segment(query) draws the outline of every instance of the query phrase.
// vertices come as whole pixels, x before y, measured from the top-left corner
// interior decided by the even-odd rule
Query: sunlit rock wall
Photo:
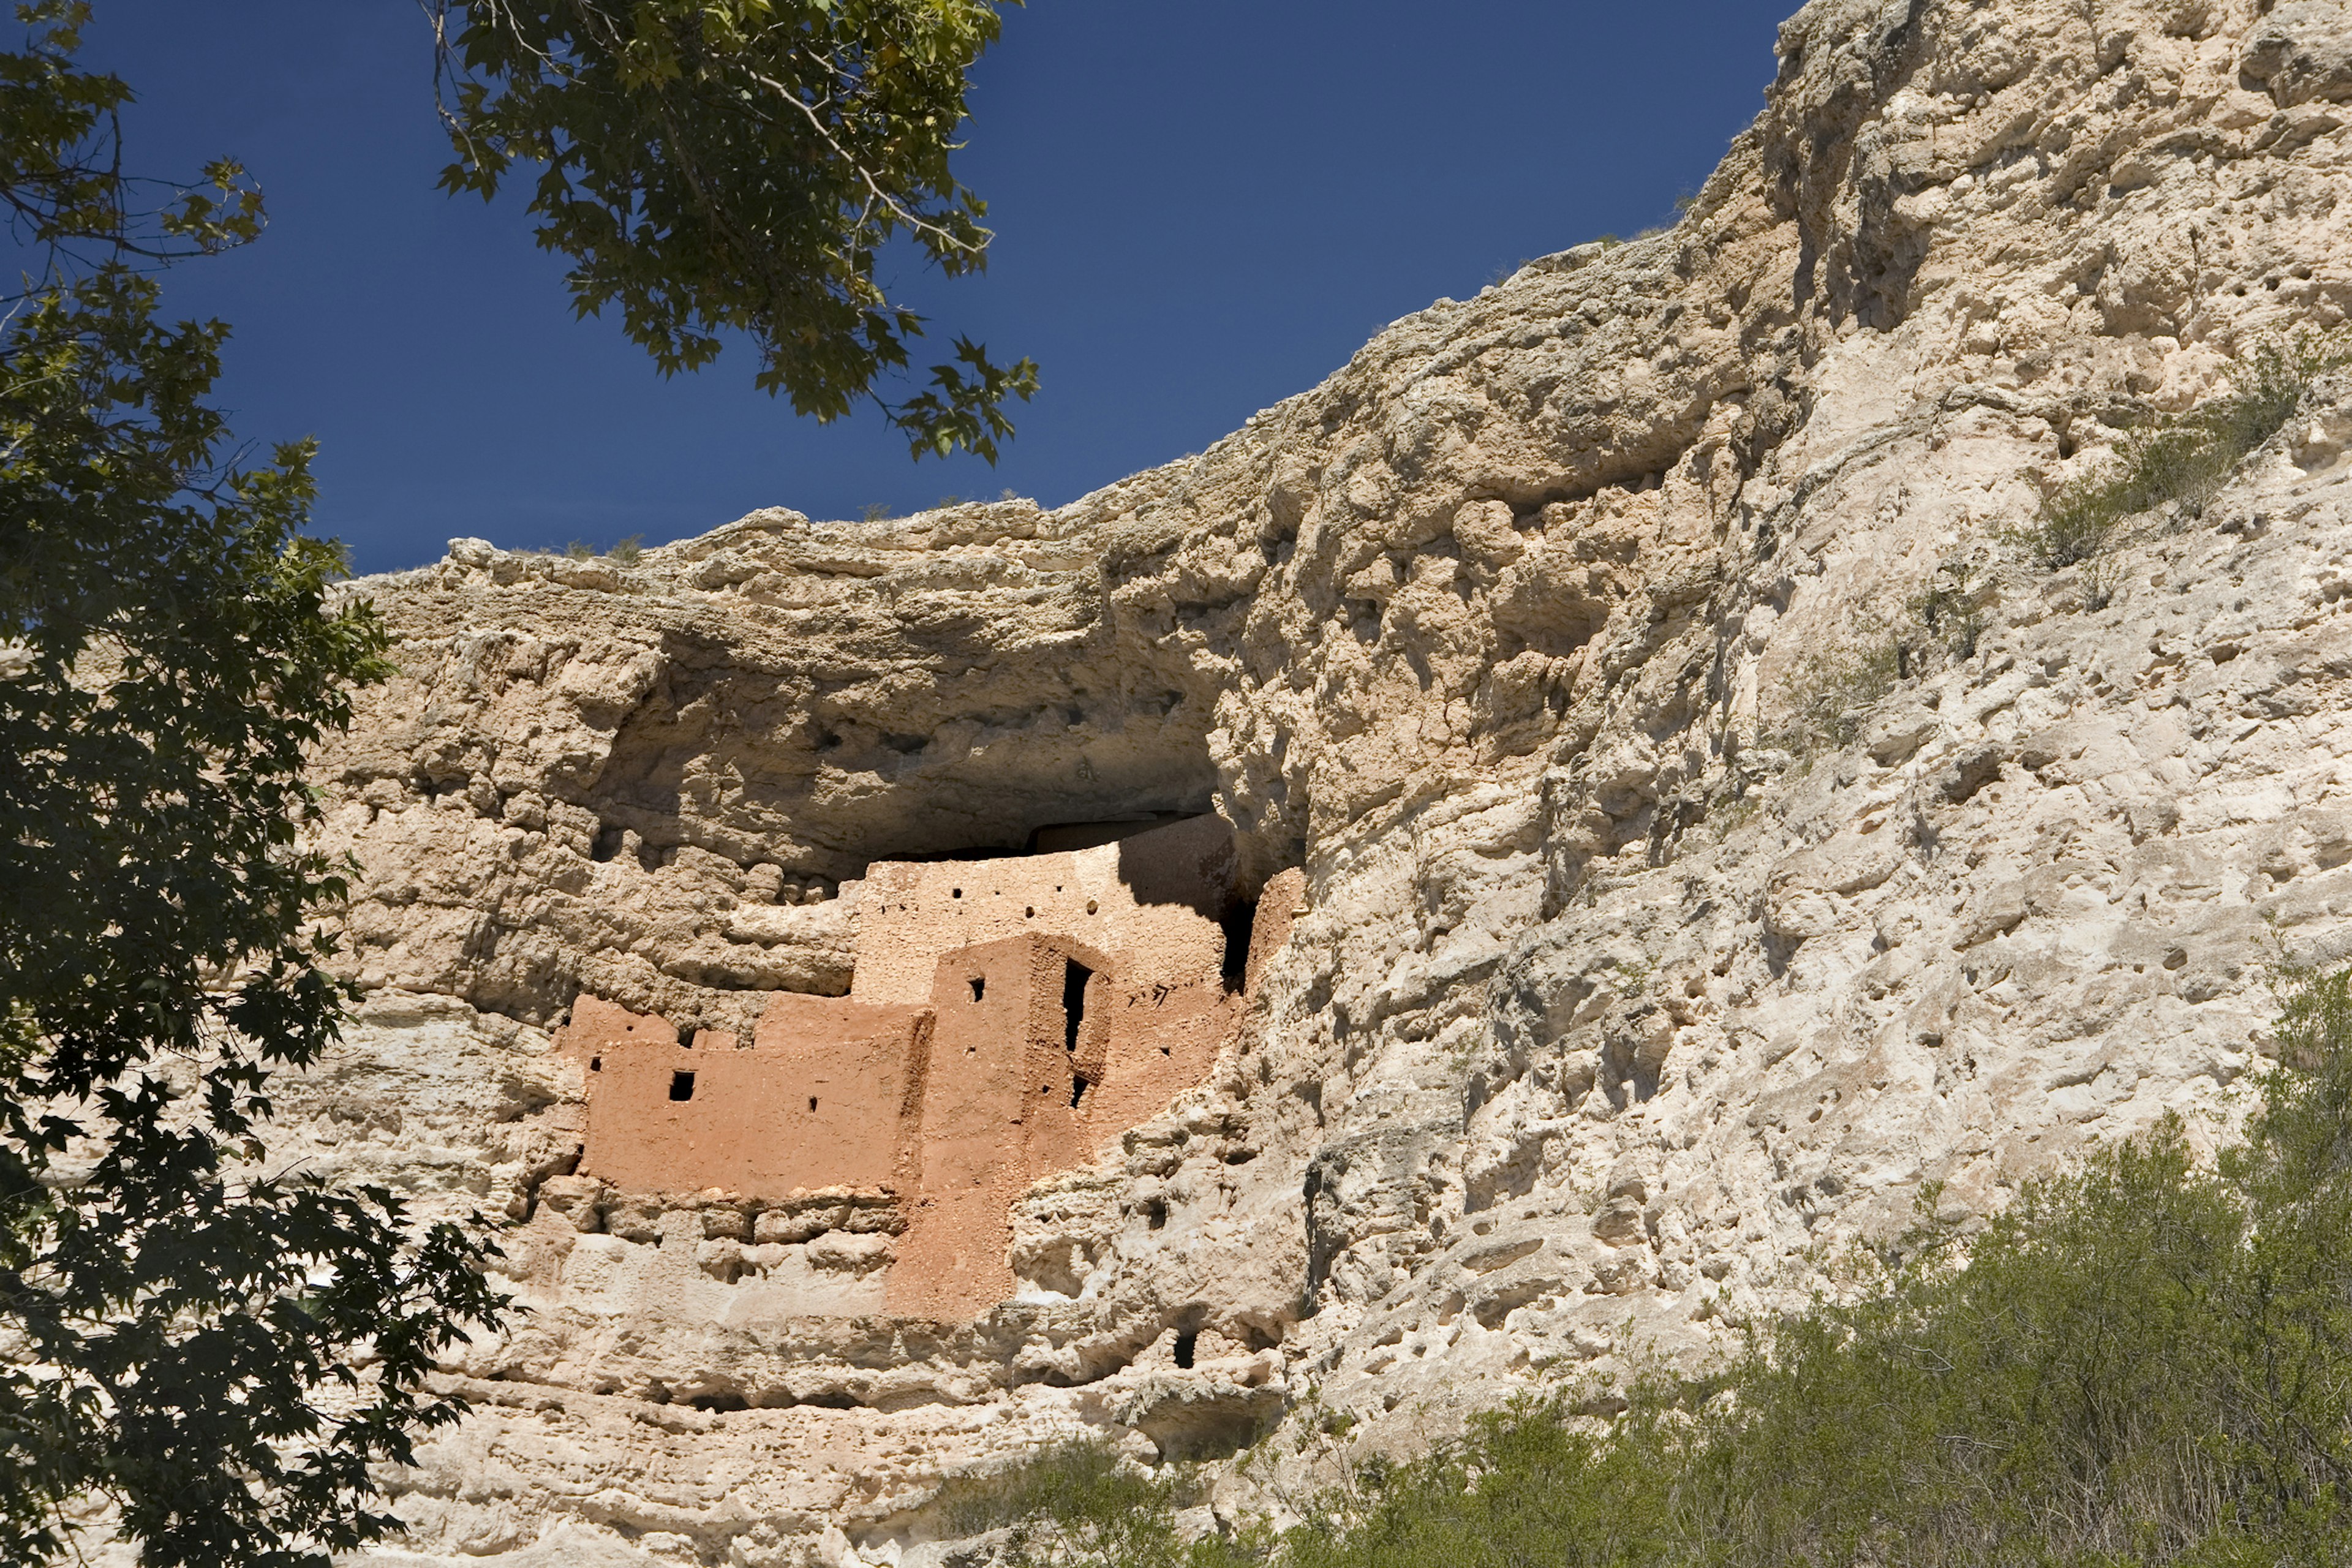
[[[2044,574],[2005,542],[2053,488],[2101,463],[2132,426],[2222,392],[2262,336],[2338,325],[2352,300],[2352,23],[2337,3],[1821,0],[1787,25],[1767,109],[1671,233],[1567,252],[1391,326],[1337,374],[1206,451],[1051,512],[1011,502],[855,525],[769,510],[625,565],[509,555],[463,542],[437,566],[362,583],[397,635],[402,671],[319,764],[334,838],[366,868],[344,922],[368,1003],[348,1052],[290,1101],[289,1151],[520,1218],[508,1250],[530,1319],[450,1370],[478,1412],[400,1480],[415,1537],[385,1564],[938,1562],[940,1478],[1088,1432],[1145,1460],[1254,1449],[1219,1485],[1218,1513],[1281,1509],[1351,1457],[1412,1448],[1473,1405],[1619,1367],[1637,1342],[1701,1356],[1811,1289],[1839,1247],[1906,1226],[1928,1181],[1943,1224],[1970,1226],[2034,1171],[2178,1110],[2207,1138],[2263,1050],[2268,961],[2343,957],[2352,883],[2352,382],[2326,382],[2200,516],[2147,517],[2097,562]],[[575,1267],[536,1192],[578,1157],[580,1094],[547,1035],[581,990],[687,1025],[743,1030],[767,993],[848,989],[861,876],[873,860],[1023,847],[1050,825],[1212,809],[1238,830],[1244,883],[1302,871],[1301,913],[1213,1075],[1097,1165],[1034,1188],[1014,1205],[1012,1299],[971,1322],[808,1314],[696,1267],[704,1218],[688,1201],[643,1219],[642,1265]],[[804,1268],[855,1275],[861,1249],[808,1240]]]

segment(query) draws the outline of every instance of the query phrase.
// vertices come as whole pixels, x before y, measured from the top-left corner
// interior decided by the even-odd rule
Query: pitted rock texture
[[[365,868],[342,921],[369,1004],[342,1059],[288,1100],[291,1152],[512,1215],[511,1275],[532,1316],[449,1369],[478,1409],[398,1480],[415,1534],[385,1564],[940,1563],[940,1479],[1088,1432],[1142,1459],[1227,1455],[1214,1514],[1273,1513],[1373,1451],[1404,1451],[1518,1388],[1597,1384],[1639,1345],[1700,1357],[1811,1292],[1840,1247],[1905,1227],[1924,1188],[1941,1224],[1974,1226],[2028,1174],[2176,1110],[2212,1138],[2264,1048],[2266,964],[2352,953],[2352,379],[2327,379],[2201,513],[2141,517],[2096,561],[2045,574],[2010,542],[2051,489],[2102,463],[2133,426],[2225,392],[2263,335],[2340,326],[2352,301],[2352,20],[2341,4],[2241,0],[1817,0],[1784,27],[1768,105],[1675,230],[1617,247],[1580,247],[1393,325],[1338,374],[1205,452],[1050,512],[1013,502],[852,525],[769,510],[625,565],[512,555],[463,541],[436,566],[362,583],[397,634],[402,673],[318,764],[333,839]],[[1014,1205],[1014,1298],[966,1323],[804,1310],[815,1279],[840,1302],[887,1240],[824,1206],[745,1244],[719,1196],[645,1196],[605,1235],[572,1226],[582,1083],[547,1033],[583,990],[684,1026],[746,1030],[774,991],[844,992],[870,861],[1027,847],[1040,827],[1213,809],[1237,829],[1245,885],[1303,871],[1296,923],[1208,1085]]]

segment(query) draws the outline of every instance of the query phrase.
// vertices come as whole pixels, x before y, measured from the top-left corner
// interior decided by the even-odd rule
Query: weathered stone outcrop
[[[2092,563],[2043,574],[2004,539],[2138,424],[2226,391],[2263,335],[2339,325],[2352,301],[2352,16],[2326,2],[1816,0],[1785,27],[1768,106],[1675,230],[1616,247],[1580,247],[1391,326],[1338,374],[1203,453],[1050,512],[1013,501],[855,525],[768,510],[625,565],[508,554],[462,541],[436,566],[362,583],[396,633],[402,671],[318,765],[333,837],[364,866],[343,924],[368,1000],[348,1051],[284,1100],[289,1153],[513,1215],[512,1279],[534,1314],[450,1370],[478,1408],[401,1480],[415,1538],[385,1564],[933,1562],[939,1479],[1087,1430],[1145,1458],[1265,1448],[1220,1484],[1217,1510],[1274,1509],[1349,1454],[1412,1446],[1470,1406],[1617,1365],[1633,1337],[1697,1355],[1812,1289],[1823,1255],[1906,1225],[1927,1182],[1942,1223],[1973,1226],[2031,1173],[2178,1110],[2206,1137],[2263,1053],[2267,962],[2352,953],[2352,379],[2326,379],[2202,512],[2145,516]],[[761,1211],[671,1194],[587,1237],[573,1226],[584,1087],[550,1033],[582,993],[687,1027],[749,1033],[772,993],[846,994],[869,864],[1030,847],[1041,828],[1210,811],[1234,828],[1244,891],[1295,872],[1297,916],[1211,1076],[1093,1163],[1024,1191],[1011,1214],[1013,1297],[969,1321],[810,1310],[794,1279],[863,1280],[890,1241],[878,1202],[844,1188]],[[775,1247],[775,1269],[730,1275],[730,1247]]]

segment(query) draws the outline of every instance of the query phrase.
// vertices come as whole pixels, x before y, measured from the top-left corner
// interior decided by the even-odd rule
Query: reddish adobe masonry
[[[1231,828],[1204,816],[1080,850],[981,861],[875,864],[866,875],[849,998],[772,994],[746,1048],[733,1035],[704,1031],[684,1045],[668,1024],[583,994],[558,1042],[591,1068],[584,1172],[623,1189],[682,1192],[718,1188],[748,1197],[781,1198],[799,1190],[844,1185],[894,1192],[909,1220],[884,1288],[889,1310],[908,1316],[967,1317],[1011,1292],[1009,1205],[1036,1180],[1088,1163],[1206,1075],[1235,1030],[1263,958],[1286,941],[1303,876],[1286,871],[1255,907],[1235,903]]]

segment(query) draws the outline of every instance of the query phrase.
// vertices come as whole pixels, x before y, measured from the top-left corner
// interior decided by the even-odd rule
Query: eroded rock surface
[[[450,1372],[478,1409],[401,1481],[415,1538],[383,1564],[936,1563],[940,1479],[1089,1431],[1145,1459],[1255,1451],[1220,1483],[1217,1511],[1275,1510],[1350,1457],[1410,1448],[1469,1408],[1620,1365],[1633,1339],[1698,1355],[1811,1291],[1837,1247],[1901,1229],[1931,1181],[1941,1223],[1975,1225],[2031,1173],[2176,1110],[2215,1136],[2233,1083],[2262,1063],[2267,962],[2351,952],[2352,379],[2326,379],[2200,515],[2145,516],[2094,562],[2046,574],[2004,539],[2138,424],[2226,392],[2263,335],[2338,325],[2352,300],[2352,26],[2336,3],[1816,0],[1785,27],[1768,108],[1672,233],[1561,254],[1393,325],[1334,376],[1202,454],[1050,512],[1011,502],[855,525],[769,510],[625,565],[512,555],[463,541],[436,566],[363,583],[398,636],[402,672],[319,765],[334,838],[366,868],[345,922],[368,1002],[349,1051],[285,1100],[290,1153],[511,1215],[514,1286],[534,1315]],[[774,992],[846,993],[869,863],[1031,846],[1041,828],[1214,810],[1235,828],[1247,887],[1298,870],[1297,917],[1207,1084],[1013,1205],[1014,1297],[967,1321],[890,1316],[870,1279],[893,1238],[856,1193],[812,1193],[755,1217],[690,1194],[648,1198],[593,1236],[575,1227],[583,1083],[549,1036],[583,992],[686,1027],[749,1032]]]

